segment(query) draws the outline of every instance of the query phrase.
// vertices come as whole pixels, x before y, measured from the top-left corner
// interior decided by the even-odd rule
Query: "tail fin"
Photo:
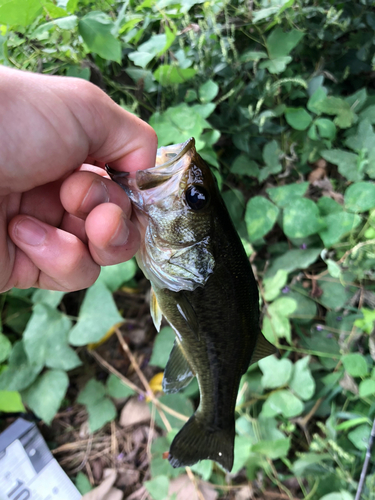
[[[233,466],[234,454],[234,442],[235,430],[234,423],[228,429],[222,429],[212,430],[204,424],[206,423],[194,414],[182,428],[175,437],[170,448],[168,459],[173,468],[193,465],[197,462],[204,459],[214,460],[223,466],[227,471],[231,471]]]

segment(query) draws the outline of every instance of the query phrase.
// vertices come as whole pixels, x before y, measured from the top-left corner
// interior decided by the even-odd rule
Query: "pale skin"
[[[117,170],[131,171],[154,167],[157,144],[156,135],[152,128],[114,103],[103,91],[84,80],[35,74],[0,67],[0,244],[0,293],[14,287],[23,288],[35,287],[53,290],[72,291],[88,287],[94,283],[100,272],[100,266],[112,265],[130,259],[138,249],[140,241],[138,229],[131,220],[131,204],[123,190],[105,175],[104,163]]]

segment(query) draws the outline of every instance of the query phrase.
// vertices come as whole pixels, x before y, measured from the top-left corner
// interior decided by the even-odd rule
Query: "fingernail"
[[[121,218],[116,231],[113,237],[110,241],[110,245],[113,246],[120,246],[125,245],[128,241],[129,233],[129,229],[127,223],[126,223],[124,218]]]
[[[98,205],[104,203],[109,202],[109,196],[107,187],[104,182],[100,181],[94,181],[91,186],[83,200],[80,208],[80,212],[88,213],[94,208]]]
[[[35,246],[41,245],[44,241],[47,234],[45,229],[40,225],[33,220],[28,218],[24,218],[18,223],[15,228],[15,234],[18,239],[23,243],[28,245]]]

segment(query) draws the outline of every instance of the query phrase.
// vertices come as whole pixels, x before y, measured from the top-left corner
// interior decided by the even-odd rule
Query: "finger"
[[[116,204],[120,207],[122,212],[129,218],[131,213],[131,204],[129,199],[121,187],[109,179],[101,177],[94,173],[89,171],[82,171],[74,173],[65,180],[61,187],[60,194],[61,202],[66,211],[73,215],[84,220],[90,212],[97,206],[101,204],[110,202]]]
[[[96,263],[103,266],[115,264],[129,260],[137,252],[140,242],[140,236],[138,230],[133,222],[129,220],[119,206],[111,203],[106,204],[101,204],[91,211],[86,220],[86,232],[89,242],[89,248],[92,256]]]
[[[9,225],[9,235],[19,250],[15,260],[12,279],[13,286],[23,288],[32,286],[47,289],[67,291],[73,291],[88,287],[95,282],[100,272],[100,268],[93,260],[86,246],[79,238],[60,229],[51,226],[30,216],[18,215],[12,219]]]
[[[81,241],[87,245],[88,241],[85,228],[85,222],[84,220],[66,212],[65,213],[63,219],[60,225],[60,229],[64,231],[72,234],[79,238]]]

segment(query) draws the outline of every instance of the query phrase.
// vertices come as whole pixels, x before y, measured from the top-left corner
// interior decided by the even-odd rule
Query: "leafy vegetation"
[[[375,413],[375,274],[375,132],[374,45],[375,15],[372,1],[259,0],[255,2],[215,0],[156,0],[113,2],[82,0],[0,0],[0,62],[17,68],[89,79],[100,86],[125,108],[148,121],[157,131],[160,146],[181,142],[194,135],[199,152],[214,169],[223,196],[257,274],[262,298],[263,332],[279,349],[281,355],[264,359],[245,373],[237,400],[235,464],[230,477],[207,461],[193,467],[194,473],[215,485],[223,496],[222,485],[252,481],[260,492],[276,489],[288,496],[313,500],[347,500],[354,499]],[[122,322],[115,291],[136,289],[141,277],[133,261],[103,270],[98,282],[83,295],[36,290],[13,290],[1,296],[0,371],[0,412],[23,411],[23,404],[49,424],[59,408],[72,403],[66,391],[72,374],[87,369],[88,359],[84,346],[100,341],[115,326]],[[134,392],[112,376],[105,381],[91,379],[79,388],[77,403],[86,407],[91,432],[117,417],[113,398],[127,397]],[[153,396],[156,425],[169,432],[152,442],[151,476],[145,485],[152,499],[166,498],[169,481],[185,471],[172,469],[161,457],[182,421],[165,413],[162,419]],[[193,385],[179,395],[157,396],[157,400],[183,416],[188,414],[197,400],[197,386]],[[174,337],[168,329],[162,329],[155,341],[151,364],[163,368]],[[375,499],[375,469],[369,469],[361,498]]]

